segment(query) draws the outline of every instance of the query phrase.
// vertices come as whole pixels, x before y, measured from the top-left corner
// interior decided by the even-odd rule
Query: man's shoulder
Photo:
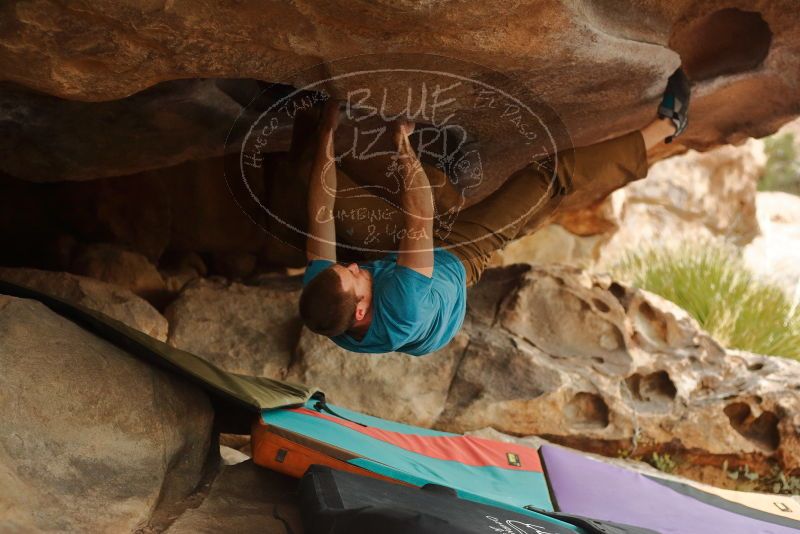
[[[440,248],[436,248],[434,252],[434,258],[435,266],[444,277],[449,278],[457,278],[463,281],[466,281],[466,271],[463,262],[455,254],[448,250]]]

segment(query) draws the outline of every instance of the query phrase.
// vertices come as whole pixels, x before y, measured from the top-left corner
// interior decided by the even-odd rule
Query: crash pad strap
[[[265,378],[242,375],[225,371],[197,355],[173,347],[126,325],[102,313],[22,285],[0,280],[0,294],[39,301],[56,313],[134,356],[187,379],[201,387],[214,397],[219,397],[254,414],[259,414],[262,410],[303,405],[317,392],[317,388],[310,388],[302,385]]]

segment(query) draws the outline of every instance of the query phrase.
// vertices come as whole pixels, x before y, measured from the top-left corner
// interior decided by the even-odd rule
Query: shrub
[[[695,318],[704,329],[725,346],[757,353],[800,359],[800,312],[778,287],[759,280],[749,272],[735,249],[716,243],[697,243],[662,249],[652,249],[626,255],[612,270],[613,274],[635,286],[657,294],[675,303]]]
[[[767,158],[764,174],[758,184],[758,191],[780,191],[800,195],[800,155],[796,149],[794,136],[791,132],[780,135],[775,135],[764,139],[764,147]]]

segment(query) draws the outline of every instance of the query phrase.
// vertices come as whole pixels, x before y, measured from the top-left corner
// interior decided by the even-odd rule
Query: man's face
[[[353,290],[360,303],[364,304],[368,307],[371,302],[372,290],[372,278],[370,273],[366,270],[362,269],[354,262],[346,266],[336,264],[332,267],[337,273],[341,281],[343,290],[348,292]]]

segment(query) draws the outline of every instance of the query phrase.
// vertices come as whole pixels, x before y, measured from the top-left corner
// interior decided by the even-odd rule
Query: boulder
[[[166,289],[169,293],[176,294],[180,292],[187,284],[207,274],[207,268],[202,258],[197,253],[179,253],[177,254],[171,254],[161,260],[159,267],[159,272],[164,280]]]
[[[301,510],[296,494],[297,480],[255,465],[250,461],[244,461],[235,465],[224,467],[214,480],[207,495],[199,506],[187,510],[164,531],[168,534],[237,534],[245,532],[284,533],[302,534]]]
[[[213,413],[205,393],[137,359],[89,333],[37,302],[0,296],[0,404],[6,408],[0,414],[0,500],[3,504],[0,527],[3,532],[34,532],[56,530],[64,532],[130,532],[146,525],[155,509],[183,500],[198,485],[209,448]]]
[[[94,279],[67,273],[24,268],[0,268],[0,279],[32,288],[68,301],[103,313],[127,325],[161,341],[167,341],[168,321],[148,302],[133,294],[130,290]]]
[[[85,246],[78,252],[73,261],[70,270],[75,273],[106,282],[125,288],[138,295],[149,300],[159,301],[167,291],[163,278],[154,265],[144,256],[113,244],[98,243]]]
[[[354,407],[370,415],[430,428],[435,423],[445,405],[451,381],[468,345],[469,337],[459,333],[446,347],[424,357],[417,357],[399,353],[377,354],[357,354],[344,350],[327,338],[303,328],[288,379],[314,385],[326,392],[326,397],[331,403]]]
[[[220,252],[212,255],[212,260],[211,264],[212,268],[215,273],[230,279],[242,279],[252,275],[256,268],[257,258],[255,254],[244,252]]]
[[[203,279],[190,284],[165,311],[170,327],[168,343],[178,348],[192,352],[231,372],[274,378],[285,377],[302,324],[296,311],[300,288],[298,279],[288,285],[270,284],[268,279],[262,286],[248,286],[238,283],[226,283],[220,280]]]

